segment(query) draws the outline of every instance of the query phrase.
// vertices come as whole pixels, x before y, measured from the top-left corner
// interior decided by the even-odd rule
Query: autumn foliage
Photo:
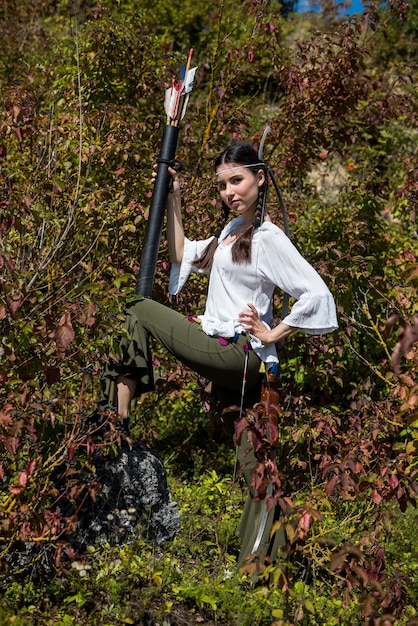
[[[258,142],[267,123],[271,128],[264,155],[278,178],[290,220],[292,240],[325,279],[337,301],[340,331],[320,338],[297,335],[284,346],[277,425],[272,429],[263,403],[256,405],[239,425],[252,428],[260,459],[256,480],[261,492],[271,478],[277,489],[267,497],[282,506],[288,541],[282,564],[266,564],[260,579],[288,591],[295,582],[295,563],[307,558],[313,578],[329,581],[331,598],[338,586],[348,607],[351,598],[361,598],[360,613],[369,624],[414,623],[408,608],[418,584],[412,573],[401,575],[384,559],[389,520],[415,508],[418,489],[417,339],[418,335],[416,218],[418,202],[416,62],[417,3],[390,2],[382,7],[369,2],[363,13],[347,17],[326,1],[321,12],[283,17],[278,3],[256,0],[241,2],[179,2],[175,12],[163,2],[67,3],[3,3],[2,16],[0,147],[0,341],[0,557],[0,576],[5,581],[20,573],[11,556],[24,542],[48,543],[57,571],[76,558],[64,541],[85,497],[97,493],[92,456],[98,446],[115,451],[121,440],[116,430],[102,442],[84,421],[96,404],[101,367],[110,354],[126,303],[133,297],[152,190],[152,172],[164,126],[163,91],[193,46],[199,69],[177,149],[182,163],[185,227],[190,238],[214,232],[219,210],[211,167],[214,158],[231,139]],[[204,448],[211,421],[205,411],[190,417],[186,407],[201,406],[201,383],[156,347],[155,366],[161,376],[157,393],[140,401],[132,421],[135,435],[155,444],[165,455],[167,431],[191,464],[192,454],[182,435]],[[173,306],[188,314],[199,312],[204,300],[206,284],[194,277]],[[162,238],[153,297],[167,303],[168,255]],[[270,212],[273,220],[281,224],[280,208],[271,189]],[[58,501],[73,502],[73,515],[60,518]],[[277,293],[274,312],[280,317],[281,296]],[[180,462],[173,475],[186,471]]]

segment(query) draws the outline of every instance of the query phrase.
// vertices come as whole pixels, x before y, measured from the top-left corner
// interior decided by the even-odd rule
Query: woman
[[[198,324],[170,308],[151,300],[142,298],[129,305],[126,312],[127,337],[121,340],[119,361],[108,368],[103,379],[105,403],[115,405],[121,419],[127,421],[132,398],[153,388],[152,359],[148,344],[149,336],[153,337],[186,366],[214,383],[225,404],[238,404],[243,383],[244,365],[248,395],[257,388],[261,362],[268,369],[278,362],[276,344],[297,331],[313,334],[327,333],[337,328],[335,305],[328,288],[313,268],[306,262],[283,232],[264,215],[267,183],[267,170],[250,144],[238,143],[228,147],[215,161],[215,169],[223,210],[222,223],[214,236],[202,241],[191,241],[184,236],[181,212],[180,184],[175,169],[169,169],[174,184],[167,205],[167,234],[172,265],[169,292],[174,295],[180,292],[192,270],[210,274],[205,314],[197,317]],[[274,554],[282,540],[277,536],[271,544],[269,533],[276,512],[271,512],[262,537],[256,541],[258,518],[263,515],[263,503],[255,503],[250,496],[239,531],[243,542],[239,563],[243,563],[254,547],[265,554]],[[276,286],[297,300],[288,315],[273,329],[268,325],[272,318],[272,297]],[[250,487],[253,458],[245,454],[247,481]],[[228,221],[231,211],[236,217]]]

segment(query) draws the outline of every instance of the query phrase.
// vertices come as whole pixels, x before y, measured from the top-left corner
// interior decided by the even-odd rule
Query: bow
[[[279,203],[282,215],[284,230],[284,232],[290,240],[290,232],[288,216],[281,191],[273,172],[267,165],[267,175],[272,181]],[[259,144],[258,155],[259,160],[263,162],[264,145],[267,136],[271,129],[271,126],[266,126]],[[281,319],[287,316],[289,308],[289,294],[284,293],[282,307]],[[261,221],[263,221],[264,215],[261,216]]]

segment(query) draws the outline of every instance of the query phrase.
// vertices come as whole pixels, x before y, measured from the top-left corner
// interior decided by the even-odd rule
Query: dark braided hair
[[[238,263],[251,261],[251,245],[254,232],[261,224],[266,199],[267,181],[267,174],[265,166],[260,164],[260,160],[255,149],[249,143],[237,143],[229,146],[223,152],[216,160],[214,164],[214,168],[215,172],[220,165],[231,163],[248,167],[256,175],[260,168],[265,169],[265,183],[260,187],[253,224],[248,227],[237,239],[232,247],[232,261]],[[230,210],[226,204],[222,201],[222,213],[218,227],[214,234],[214,238],[209,244],[201,256],[194,264],[199,269],[207,270],[211,268],[214,255],[218,245],[218,239],[226,223],[229,216]]]

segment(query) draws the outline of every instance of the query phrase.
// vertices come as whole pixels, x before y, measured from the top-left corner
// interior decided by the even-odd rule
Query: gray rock
[[[80,546],[94,544],[104,540],[113,543],[119,543],[129,535],[133,535],[138,529],[138,525],[143,525],[145,535],[161,546],[167,541],[173,539],[180,527],[180,516],[176,504],[171,498],[164,467],[156,452],[140,443],[134,443],[131,447],[125,446],[116,458],[95,457],[96,476],[102,487],[102,492],[94,503],[91,499],[80,512],[78,539]]]
[[[78,512],[74,531],[58,538],[64,540],[78,555],[85,553],[88,546],[98,546],[106,544],[117,545],[143,536],[161,546],[167,541],[172,540],[180,528],[180,517],[176,503],[172,500],[163,464],[156,451],[140,443],[134,443],[129,447],[125,441],[122,448],[115,457],[96,454],[93,459],[95,470],[94,475],[88,478],[98,481],[103,486],[95,498],[87,497]],[[8,583],[18,572],[23,575],[29,574],[34,578],[40,575],[51,575],[54,570],[54,558],[57,546],[55,540],[49,542],[18,542],[4,551],[4,562],[7,566],[0,576],[0,583]],[[64,500],[60,503],[58,511],[62,519],[74,515],[74,504]],[[0,544],[0,551],[6,547]]]

